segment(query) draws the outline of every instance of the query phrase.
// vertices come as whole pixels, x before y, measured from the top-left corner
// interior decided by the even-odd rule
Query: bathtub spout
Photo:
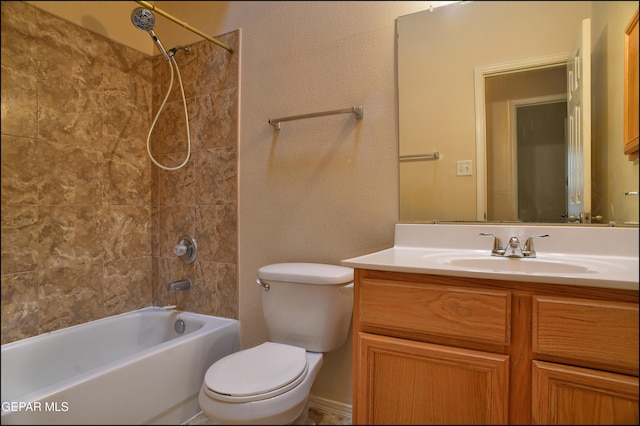
[[[171,282],[167,285],[167,290],[169,293],[179,291],[184,291],[190,289],[191,285],[191,279],[187,278],[182,280]]]

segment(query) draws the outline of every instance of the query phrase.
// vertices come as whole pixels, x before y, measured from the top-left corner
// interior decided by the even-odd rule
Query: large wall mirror
[[[623,151],[624,30],[638,7],[637,1],[499,2],[483,1],[454,3],[397,18],[396,22],[399,102],[399,141],[400,221],[406,223],[435,222],[504,222],[638,225],[638,160],[629,160]]]

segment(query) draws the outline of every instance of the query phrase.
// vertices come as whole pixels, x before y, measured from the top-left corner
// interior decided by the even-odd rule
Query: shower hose
[[[179,69],[176,61],[175,61],[173,52],[171,52],[169,64],[171,69],[171,79],[169,87],[163,101],[158,110],[150,128],[147,138],[147,151],[150,158],[155,165],[165,170],[176,170],[184,167],[190,158],[191,150],[191,145],[189,121],[186,100],[182,81]],[[184,108],[185,116],[187,139],[187,154],[185,160],[180,165],[173,167],[164,166],[157,161],[152,154],[150,148],[150,141],[152,132],[162,111],[164,108],[173,86],[174,78],[174,65],[177,74],[182,96]]]

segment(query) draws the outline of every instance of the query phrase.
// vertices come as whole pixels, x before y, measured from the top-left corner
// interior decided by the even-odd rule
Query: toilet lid
[[[205,378],[206,387],[215,398],[226,400],[245,401],[261,399],[282,393],[294,387],[305,377],[307,369],[307,360],[305,348],[271,342],[267,342],[253,348],[240,351],[227,356],[213,364],[206,373]]]

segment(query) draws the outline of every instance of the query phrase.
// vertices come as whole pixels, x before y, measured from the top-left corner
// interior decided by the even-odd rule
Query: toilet
[[[279,263],[265,266],[259,269],[257,283],[261,288],[262,308],[270,341],[229,355],[216,362],[207,370],[198,398],[200,407],[209,419],[217,424],[308,424],[308,399],[310,390],[323,362],[323,353],[333,351],[343,346],[347,339],[353,311],[353,268],[317,263]]]

